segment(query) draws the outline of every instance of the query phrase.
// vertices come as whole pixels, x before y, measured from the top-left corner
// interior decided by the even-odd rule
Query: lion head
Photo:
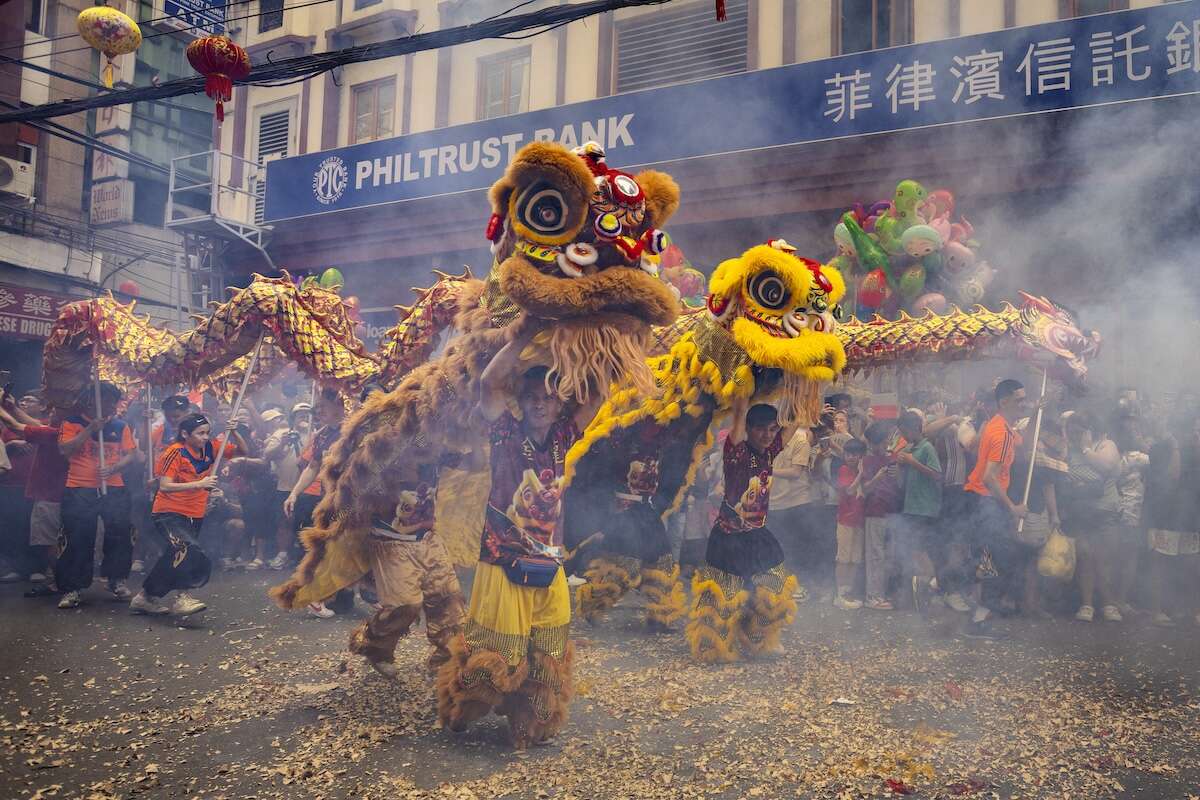
[[[1101,341],[1100,333],[1093,331],[1084,331],[1070,311],[1047,299],[1021,292],[1023,303],[1020,313],[1020,325],[1018,330],[1021,340],[1020,355],[1051,370],[1051,374],[1067,383],[1083,384],[1087,373],[1087,362],[1098,354]]]
[[[794,249],[781,239],[769,243],[751,248],[737,258],[727,260],[718,266],[709,283],[708,312],[732,334],[734,341],[760,366],[777,369],[814,381],[831,381],[842,371],[846,361],[843,346],[833,332],[841,313],[839,302],[845,294],[845,285],[839,270],[796,255]]]
[[[504,176],[489,191],[493,212],[487,234],[493,244],[498,282],[505,295],[526,312],[539,317],[558,320],[608,314],[626,315],[646,324],[668,325],[678,313],[678,303],[669,289],[656,276],[658,271],[647,256],[659,254],[671,244],[662,227],[679,205],[679,188],[668,175],[650,170],[633,175],[608,167],[602,147],[592,141],[573,151],[551,142],[534,142],[519,150]]]

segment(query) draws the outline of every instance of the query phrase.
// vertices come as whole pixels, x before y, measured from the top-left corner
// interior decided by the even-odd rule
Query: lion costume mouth
[[[711,314],[729,330],[736,343],[745,350],[758,365],[819,382],[830,382],[840,373],[846,362],[844,348],[834,332],[839,311],[837,305],[845,291],[843,279],[836,269],[796,256],[793,249],[783,239],[752,248],[738,258],[723,263],[714,274],[708,306]]]

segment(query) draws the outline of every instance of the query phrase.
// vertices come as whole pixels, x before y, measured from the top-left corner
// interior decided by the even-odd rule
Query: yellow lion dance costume
[[[647,622],[657,628],[690,616],[686,634],[695,657],[703,661],[726,661],[778,650],[781,630],[794,618],[796,580],[780,567],[756,575],[730,574],[709,565],[695,573],[690,615],[685,607],[678,569],[668,553],[661,521],[678,509],[704,454],[712,446],[712,427],[736,404],[772,401],[778,406],[781,426],[812,425],[819,410],[820,384],[833,380],[846,365],[844,350],[834,331],[845,286],[838,270],[798,257],[786,242],[775,240],[722,263],[711,277],[707,308],[658,331],[660,355],[649,359],[657,387],[652,394],[628,383],[614,391],[568,456],[566,504],[567,546],[584,548],[579,558],[587,563],[588,584],[577,591],[578,614],[590,620],[599,617],[633,587],[647,595]],[[743,513],[752,512],[754,504],[735,501]],[[652,481],[646,477],[648,463],[653,465]]]

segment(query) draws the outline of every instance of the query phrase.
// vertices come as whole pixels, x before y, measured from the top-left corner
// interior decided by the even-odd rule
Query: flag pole
[[[257,363],[265,334],[264,331],[259,337],[244,374],[232,408],[229,423],[229,430],[233,431],[234,423],[239,412],[251,377]],[[216,454],[211,474],[217,476],[225,450],[226,439],[222,444]]]
[[[1032,484],[1032,480],[1044,408],[1044,402],[1046,394],[1048,373],[1044,366],[1042,384],[1038,407],[1036,415],[1027,477],[1021,505],[1026,506],[1028,502]],[[1021,533],[1026,519],[1022,518],[1018,522],[1017,531]]]
[[[100,479],[100,495],[107,495],[107,483],[104,473],[106,465],[106,458],[104,442],[104,426],[102,408],[102,397],[99,358],[96,354],[96,370],[94,383],[95,419],[100,420],[101,424],[97,434],[98,444],[98,460]]]

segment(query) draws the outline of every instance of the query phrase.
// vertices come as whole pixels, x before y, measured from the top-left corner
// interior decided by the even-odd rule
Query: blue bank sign
[[[225,33],[226,5],[223,0],[163,0],[163,16],[169,18],[168,22],[187,30],[197,37],[205,35],[221,35]]]
[[[271,221],[486,188],[497,178],[518,148],[533,140],[556,140],[571,147],[593,139],[609,150],[610,163],[621,168],[867,134],[1200,92],[1200,0],[1189,1],[857,54],[625,94],[280,160],[268,165],[265,217]]]

